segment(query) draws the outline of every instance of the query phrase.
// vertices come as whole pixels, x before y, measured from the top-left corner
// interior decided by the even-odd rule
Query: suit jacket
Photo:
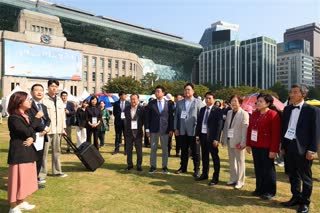
[[[65,128],[66,128],[66,123],[65,114],[64,105],[60,97],[58,96],[56,96],[56,104],[54,103],[54,99],[47,94],[46,93],[43,99],[43,103],[47,108],[48,113],[49,117],[51,120],[50,128],[50,132],[47,134],[59,134],[63,133]]]
[[[172,101],[170,101],[164,100],[164,107],[161,113],[159,112],[158,105],[158,100],[156,99],[149,102],[146,113],[145,129],[149,129],[151,133],[156,133],[160,132],[162,134],[168,134],[169,132],[174,130],[173,127],[173,117],[174,105]]]
[[[131,114],[131,106],[128,107],[124,109],[126,110],[124,111],[125,115],[124,126],[124,130],[125,138],[129,140],[136,139],[142,139],[143,135],[144,115],[144,108],[140,106],[137,106],[137,108],[135,116],[132,119]],[[132,120],[136,120],[137,122],[137,130],[132,130],[131,127],[131,122]]]
[[[114,122],[115,128],[121,127],[123,122],[121,118],[121,113],[120,100],[119,100],[114,103],[113,108]],[[125,108],[130,107],[131,105],[129,101],[125,101]]]
[[[214,140],[219,141],[220,141],[221,129],[222,129],[223,121],[223,113],[221,109],[216,107],[212,106],[207,122],[207,139],[209,142],[213,142]],[[205,106],[200,109],[200,113],[197,120],[197,136],[200,136],[202,128],[203,121],[205,114],[206,109],[207,107]]]
[[[44,123],[41,122],[41,118],[40,120],[39,118],[40,122],[38,120],[39,125],[35,127],[35,131],[37,132],[41,132],[45,130],[47,127],[48,129],[51,123],[51,119],[49,117],[47,107],[43,104],[41,104],[42,110],[44,114],[44,115],[42,118],[42,119]],[[28,112],[29,118],[32,124],[37,119],[35,116],[39,110],[34,101],[32,101],[32,105],[31,108]],[[48,141],[47,134],[44,137],[44,141],[46,142]]]
[[[200,112],[200,110],[204,105],[201,100],[192,97],[188,113],[187,112],[188,115],[186,119],[181,119],[181,115],[182,111],[186,111],[185,103],[185,99],[182,100],[177,103],[176,108],[174,120],[174,130],[179,130],[181,136],[182,135],[195,136],[196,132],[197,118]]]
[[[33,145],[29,146],[24,146],[23,143],[27,138],[32,137],[35,141],[36,137],[34,128],[39,125],[40,119],[35,120],[35,122],[33,122],[34,126],[33,126],[26,121],[21,115],[10,115],[8,119],[8,126],[10,133],[10,141],[8,157],[8,164],[13,164],[28,163],[33,162],[37,160],[37,156],[36,151]]]
[[[232,148],[233,148],[237,147],[235,146],[240,143],[242,147],[246,147],[247,130],[249,123],[249,114],[241,108],[236,112],[236,113],[232,122],[231,127],[230,127],[230,123],[232,118],[233,110],[229,110],[227,113],[226,121],[225,122],[223,132],[222,142]],[[234,130],[233,137],[228,140],[228,131],[229,127]]]
[[[76,113],[75,108],[73,103],[69,101],[67,101],[66,106],[66,108],[69,112],[69,114],[66,114],[66,126],[76,125],[75,124],[75,115]]]
[[[315,107],[309,105],[305,103],[302,106],[300,114],[298,120],[296,130],[296,137],[298,152],[301,155],[305,155],[307,151],[317,152],[317,144],[319,139],[320,123],[318,118],[318,113]],[[287,151],[287,147],[288,143],[292,143],[290,140],[284,137],[288,128],[289,123],[292,110],[291,105],[286,106],[283,112],[282,123],[282,149]]]

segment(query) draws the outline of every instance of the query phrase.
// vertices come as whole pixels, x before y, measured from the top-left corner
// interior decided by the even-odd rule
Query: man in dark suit
[[[304,99],[307,95],[308,90],[305,86],[297,85],[292,85],[290,92],[290,100],[293,104],[285,107],[282,119],[282,153],[284,154],[286,161],[285,160],[291,186],[292,197],[289,201],[281,203],[285,206],[292,206],[299,205],[297,212],[309,212],[310,196],[311,198],[313,184],[311,168],[314,157],[317,150],[317,137],[319,134],[320,125],[318,119],[316,119],[317,115],[316,109],[308,104],[304,103]],[[301,189],[301,181],[302,183],[302,192]]]
[[[179,136],[175,135],[176,149],[176,157],[180,157],[180,152],[182,145],[181,136]],[[176,113],[175,110],[176,112],[176,106],[179,101],[183,99],[183,95],[179,94],[177,94],[176,96],[175,94],[174,103],[174,117]]]
[[[156,99],[151,101],[148,105],[146,117],[145,127],[147,136],[150,137],[151,148],[150,165],[151,167],[149,171],[151,174],[155,172],[157,167],[157,148],[159,139],[160,139],[162,151],[162,171],[167,174],[169,172],[167,167],[168,161],[168,137],[173,135],[173,102],[170,102],[164,99],[165,89],[163,86],[158,85],[155,89],[155,93]]]
[[[127,96],[126,93],[125,93],[121,91],[119,94],[119,101],[116,101],[113,106],[114,123],[116,135],[115,140],[115,149],[113,153],[114,154],[118,154],[119,152],[120,146],[122,139],[122,134],[124,131],[124,122],[125,116],[124,111],[126,107],[130,107],[130,102],[128,101],[126,101]],[[126,140],[124,140],[124,154],[126,154]]]
[[[66,91],[62,91],[60,95],[61,98],[65,107],[64,107],[66,118],[66,128],[65,130],[68,137],[71,138],[72,128],[73,125],[75,125],[75,119],[76,113],[74,105],[71,101],[67,101],[68,97],[68,93]],[[70,147],[67,143],[67,148],[66,153],[69,154],[70,152]]]
[[[142,129],[144,122],[144,110],[142,106],[139,106],[139,95],[135,93],[133,93],[130,97],[131,106],[126,108],[124,112],[125,113],[124,128],[124,133],[126,142],[127,164],[127,169],[128,171],[132,169],[133,168],[132,155],[133,145],[134,143],[135,147],[137,155],[137,169],[138,171],[142,171],[142,145],[143,129]]]
[[[201,108],[199,116],[198,116],[196,132],[197,138],[198,143],[200,138],[200,141],[202,157],[202,175],[195,180],[199,181],[208,179],[209,165],[209,153],[211,153],[212,158],[214,166],[214,171],[212,179],[208,185],[215,185],[219,182],[220,164],[220,159],[218,154],[219,150],[218,149],[220,138],[221,131],[223,122],[222,111],[220,108],[214,106],[215,97],[213,92],[206,92],[205,98],[206,106]]]
[[[32,121],[33,121],[37,114],[42,114],[41,121],[39,125],[35,127],[35,131],[41,136],[44,136],[44,142],[48,142],[48,140],[47,135],[46,135],[50,128],[49,128],[51,121],[48,114],[47,107],[43,104],[41,103],[44,96],[44,87],[40,84],[34,84],[31,88],[32,101],[32,105],[30,110],[29,111],[29,116],[31,120]],[[42,164],[43,158],[43,147],[41,150],[37,151],[38,160],[36,161],[37,171],[37,175],[39,175]],[[46,187],[40,183],[45,183],[45,181],[43,180],[38,179],[39,187],[39,188],[43,188]]]

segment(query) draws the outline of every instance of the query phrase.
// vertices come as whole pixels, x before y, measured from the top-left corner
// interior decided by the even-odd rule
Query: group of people
[[[209,185],[213,186],[219,183],[220,166],[219,145],[226,145],[228,149],[230,178],[227,184],[241,190],[245,183],[245,150],[253,155],[254,168],[256,180],[255,192],[251,193],[264,199],[272,199],[276,194],[276,173],[274,165],[274,159],[280,150],[285,158],[286,171],[290,179],[292,197],[288,202],[284,202],[283,206],[290,206],[299,205],[298,212],[308,212],[312,190],[312,175],[311,168],[319,143],[320,114],[317,109],[303,102],[308,90],[302,85],[294,85],[290,91],[290,104],[281,112],[276,109],[273,104],[273,96],[266,94],[260,94],[257,98],[256,109],[251,115],[241,108],[242,98],[234,94],[230,99],[231,107],[223,110],[215,103],[215,96],[213,92],[207,92],[205,96],[205,104],[199,99],[194,97],[194,85],[188,82],[184,87],[184,96],[180,95],[176,102],[164,98],[166,93],[165,88],[160,85],[155,88],[155,99],[150,101],[146,106],[140,106],[139,95],[135,93],[131,94],[129,103],[125,93],[119,92],[120,100],[114,104],[113,109],[116,136],[114,154],[119,153],[123,133],[125,153],[127,157],[127,172],[134,168],[132,153],[134,145],[137,155],[136,169],[142,172],[142,142],[145,135],[150,141],[150,165],[149,174],[157,172],[157,148],[160,140],[162,152],[162,173],[169,174],[168,161],[169,152],[168,143],[173,136],[181,149],[180,166],[174,174],[187,173],[190,150],[193,162],[193,175],[196,181],[209,180],[210,160],[210,154],[213,162],[213,173]],[[8,109],[9,114],[8,125],[10,133],[10,142],[8,160],[9,167],[8,190],[8,199],[10,203],[10,212],[18,212],[32,209],[36,206],[28,203],[23,200],[39,188],[44,183],[47,172],[47,158],[49,147],[52,146],[52,175],[56,177],[64,177],[68,176],[61,170],[60,156],[61,152],[61,134],[71,135],[68,125],[75,125],[77,133],[77,143],[79,147],[85,141],[91,142],[92,135],[94,146],[98,149],[105,144],[104,136],[109,127],[108,123],[110,115],[103,102],[98,103],[98,97],[92,96],[89,102],[84,101],[78,109],[68,105],[65,91],[57,95],[59,83],[57,80],[48,80],[48,93],[44,95],[44,89],[42,85],[36,84],[31,87],[32,101],[25,92],[16,92],[10,97]],[[31,145],[40,137],[44,137],[44,147],[38,151]],[[202,163],[202,169],[200,172],[200,159]]]

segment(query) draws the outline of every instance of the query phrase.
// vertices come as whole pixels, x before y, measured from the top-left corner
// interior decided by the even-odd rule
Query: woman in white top
[[[223,131],[222,143],[227,144],[228,148],[229,161],[230,173],[230,179],[227,185],[234,186],[235,189],[240,189],[243,187],[245,180],[245,150],[246,144],[247,130],[249,123],[249,117],[248,113],[241,108],[242,100],[243,100],[239,95],[235,95],[230,98],[231,108],[233,109],[228,111]]]

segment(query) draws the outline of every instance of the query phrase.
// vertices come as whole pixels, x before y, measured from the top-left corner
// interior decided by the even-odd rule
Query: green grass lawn
[[[114,139],[114,134],[113,130],[106,135],[107,146],[100,149],[105,160],[105,164],[95,172],[88,172],[74,154],[62,154],[61,158],[63,171],[69,175],[65,178],[47,177],[46,189],[38,191],[28,198],[27,201],[37,206],[32,212],[155,212],[272,212],[295,212],[295,208],[289,209],[281,207],[280,202],[290,199],[291,195],[287,177],[282,167],[277,167],[277,196],[271,201],[265,201],[249,195],[255,189],[252,156],[247,155],[246,166],[246,183],[242,190],[235,190],[231,187],[226,186],[229,176],[228,171],[227,148],[220,148],[221,169],[219,186],[211,187],[207,186],[208,181],[195,182],[192,176],[193,165],[190,158],[188,170],[190,174],[178,175],[172,173],[179,168],[180,158],[170,157],[168,168],[172,174],[164,174],[158,169],[157,173],[152,175],[148,174],[150,148],[143,148],[143,172],[132,171],[126,172],[126,157],[122,154],[112,155]],[[8,212],[9,208],[7,201],[7,155],[9,140],[9,134],[6,123],[8,121],[4,118],[4,124],[0,125],[0,212]],[[314,186],[311,207],[311,212],[320,212],[320,182],[314,181]],[[313,169],[314,177],[320,178],[320,168],[318,159],[314,162]],[[161,168],[161,150],[158,150],[158,167]],[[63,140],[63,153],[65,153],[65,144]],[[212,166],[211,164],[210,177],[212,174]],[[134,163],[137,158],[134,154]],[[75,135],[75,129],[72,134]]]

